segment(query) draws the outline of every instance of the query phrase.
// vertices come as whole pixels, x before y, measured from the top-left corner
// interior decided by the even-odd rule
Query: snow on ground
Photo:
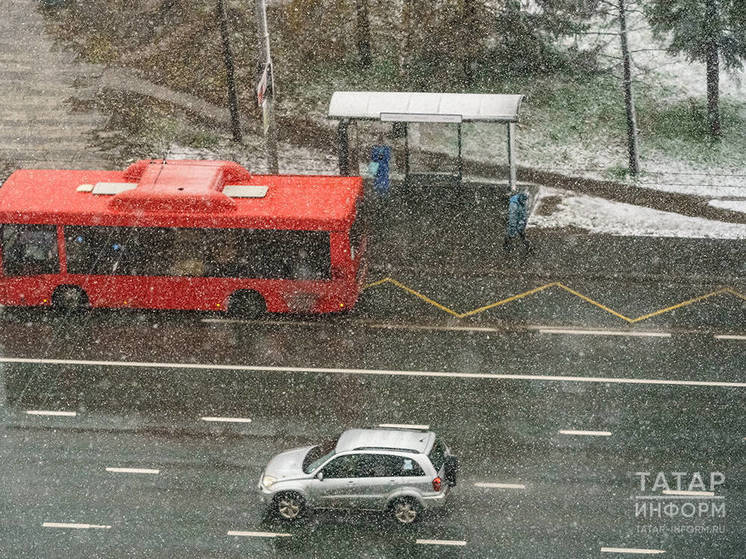
[[[242,149],[238,149],[232,144],[210,148],[193,148],[173,143],[169,146],[168,159],[206,159],[211,160],[222,159],[234,161],[244,166],[252,172],[260,174],[269,172],[265,155],[263,138],[246,136],[245,140],[246,144]],[[338,162],[336,157],[319,151],[284,143],[279,145],[279,171],[283,174],[338,174]]]
[[[745,213],[746,213],[746,200],[721,200],[715,199],[708,202],[711,206],[723,209]]]
[[[670,184],[662,183],[658,183],[649,179],[641,181],[635,183],[635,185],[644,188],[652,189],[666,192],[677,193],[708,198],[724,198],[728,199],[741,198],[746,199],[746,187],[733,184],[729,184],[729,180],[727,176],[721,176],[717,177],[700,177],[700,180],[694,182],[683,179],[679,179],[680,182]],[[721,182],[713,180],[718,178]]]
[[[577,228],[586,230],[590,233],[601,233],[622,236],[641,236],[730,239],[746,239],[746,225],[729,223],[687,216],[613,201],[554,188],[540,187],[534,208],[528,226],[535,228]]]
[[[534,113],[530,98],[524,102],[523,117],[516,134],[518,164],[568,175],[603,180],[610,180],[609,169],[624,169],[627,163],[626,135],[622,133],[612,139],[607,132],[590,121],[581,121],[582,135],[572,134],[556,139],[547,136],[542,114]],[[710,197],[746,198],[746,164],[743,154],[737,146],[725,143],[710,151],[692,152],[691,146],[682,144],[681,155],[676,157],[671,146],[664,152],[651,146],[643,131],[640,141],[642,176],[638,185],[650,189]],[[694,98],[704,103],[706,85],[704,64],[689,61],[683,56],[672,56],[661,49],[641,15],[631,15],[630,20],[630,39],[635,65],[635,79],[665,88],[665,105]],[[465,158],[479,161],[503,163],[507,161],[505,127],[491,123],[468,123],[463,126],[463,153]],[[455,127],[448,131],[441,127],[427,125],[420,128],[409,126],[414,132],[410,138],[411,147],[455,153]],[[721,99],[740,100],[746,98],[746,70],[730,73],[723,70],[720,77]],[[619,45],[616,37],[589,35],[583,43],[586,47],[597,41],[605,42],[604,53],[611,57],[619,56]],[[599,31],[610,31],[601,27]]]

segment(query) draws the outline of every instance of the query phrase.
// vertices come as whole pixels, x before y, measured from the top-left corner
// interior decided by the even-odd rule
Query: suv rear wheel
[[[401,524],[411,524],[420,516],[420,506],[413,498],[400,498],[393,501],[391,505],[391,514],[396,521]]]
[[[293,521],[299,518],[303,514],[305,507],[305,502],[302,496],[294,492],[289,492],[285,493],[282,493],[274,498],[274,505],[275,511],[282,520],[289,521]]]

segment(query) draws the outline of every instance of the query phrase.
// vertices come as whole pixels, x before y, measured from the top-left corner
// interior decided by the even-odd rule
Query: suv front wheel
[[[390,508],[392,516],[399,524],[411,524],[420,516],[420,506],[413,498],[400,498],[393,501]]]
[[[293,521],[298,519],[303,514],[305,506],[305,502],[302,496],[294,492],[287,492],[276,496],[274,500],[275,511],[282,520],[289,521]]]

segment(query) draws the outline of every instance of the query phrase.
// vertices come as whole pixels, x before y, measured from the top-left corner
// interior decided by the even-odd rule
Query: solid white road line
[[[106,467],[106,472],[119,473],[123,473],[146,474],[160,474],[160,469],[138,468],[116,467]]]
[[[484,488],[489,488],[512,489],[524,489],[527,487],[523,484],[502,483],[482,482],[476,482],[473,486]]]
[[[581,335],[610,336],[654,337],[671,337],[671,333],[666,332],[644,331],[606,330],[592,330],[572,329],[550,328],[539,328],[539,332],[542,334],[558,334]]]
[[[249,319],[212,318],[205,318],[200,321],[204,323],[227,324],[261,324],[271,326],[285,325],[296,326],[322,326],[327,325],[322,321],[306,321],[278,320],[270,321],[258,319],[253,320]]]
[[[489,332],[491,333],[504,331],[505,330],[493,327],[461,326],[422,325],[412,324],[403,324],[369,323],[364,321],[361,323],[370,328],[383,329],[406,330],[443,331],[454,331],[477,332]]]
[[[90,524],[70,523],[44,522],[42,525],[43,527],[52,528],[84,529],[111,529],[111,525],[94,525]]]
[[[212,422],[239,423],[251,423],[252,419],[248,418],[220,417],[201,417],[201,421]]]
[[[658,554],[664,554],[666,550],[651,549],[629,548],[603,547],[602,546],[600,552],[605,553],[630,554],[643,554],[647,555]]]
[[[415,544],[428,545],[433,545],[456,546],[466,546],[466,541],[446,540],[417,539]]]
[[[715,339],[724,340],[746,340],[746,335],[714,335]]]
[[[37,364],[148,368],[167,368],[191,370],[216,370],[250,372],[286,373],[349,374],[384,376],[429,377],[462,378],[500,380],[522,380],[564,382],[578,382],[612,384],[628,384],[674,386],[691,386],[737,388],[746,388],[746,382],[651,379],[629,378],[515,374],[450,372],[444,371],[412,371],[347,368],[290,367],[193,363],[157,362],[98,361],[92,360],[52,359],[6,357],[0,357],[0,363],[22,363]]]
[[[723,500],[726,498],[723,496],[718,496],[696,495],[686,494],[688,495],[644,495],[634,496],[634,500],[663,500],[684,499],[689,500],[693,499],[714,500]]]
[[[559,430],[559,433],[565,435],[591,436],[610,436],[613,434],[608,431],[594,431],[572,430]]]
[[[379,427],[384,428],[404,429],[423,430],[428,430],[430,426],[428,425],[422,425],[400,424],[379,424]]]
[[[662,493],[664,495],[677,496],[700,497],[713,497],[715,492],[709,491],[698,491],[676,490],[663,490]]]
[[[229,536],[254,537],[266,538],[283,537],[291,537],[291,534],[287,533],[258,532],[250,531],[228,531],[227,534]]]
[[[59,411],[37,410],[29,410],[25,412],[29,415],[50,416],[59,416],[74,417],[78,414],[73,411]]]

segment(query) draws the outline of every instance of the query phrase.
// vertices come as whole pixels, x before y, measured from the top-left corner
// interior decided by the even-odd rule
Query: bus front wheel
[[[237,317],[254,319],[259,317],[266,312],[266,303],[263,296],[259,293],[254,291],[239,291],[232,294],[229,301],[228,310],[230,314]]]
[[[76,312],[88,308],[89,303],[88,298],[84,290],[77,286],[71,286],[60,286],[55,289],[52,298],[52,305],[55,310],[66,312]]]

